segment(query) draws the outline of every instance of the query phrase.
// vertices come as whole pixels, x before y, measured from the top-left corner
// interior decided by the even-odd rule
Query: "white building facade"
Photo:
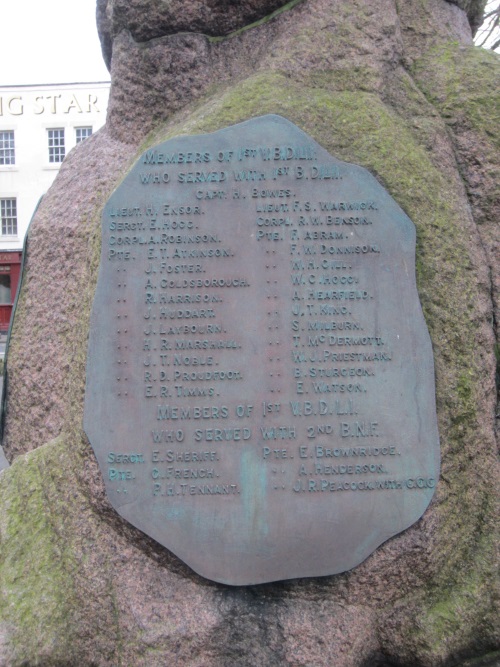
[[[66,155],[78,143],[84,140],[105,123],[110,86],[109,82],[88,83],[0,86],[0,331],[7,329],[18,282],[22,248],[26,232],[38,201],[51,185]]]

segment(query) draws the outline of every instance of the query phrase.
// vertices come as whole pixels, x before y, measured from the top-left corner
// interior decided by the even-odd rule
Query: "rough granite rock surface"
[[[107,126],[70,154],[36,214],[30,233],[24,279],[8,356],[8,395],[4,447],[12,466],[0,475],[0,666],[156,667],[173,664],[189,667],[301,666],[306,667],[444,667],[500,664],[498,555],[499,473],[494,419],[498,411],[495,350],[500,319],[499,192],[499,57],[472,47],[470,28],[483,2],[450,3],[440,0],[308,0],[297,2],[173,2],[107,0],[97,6],[104,51],[111,60],[112,87]],[[288,117],[338,158],[369,168],[417,226],[417,281],[435,355],[437,404],[442,453],[442,473],[434,500],[418,524],[387,542],[354,571],[336,576],[233,588],[205,581],[167,551],[118,517],[105,498],[101,474],[82,429],[85,365],[90,309],[98,273],[101,207],[140,152],[148,146],[175,135],[211,131],[267,112]],[[232,30],[238,31],[224,39],[213,39]]]

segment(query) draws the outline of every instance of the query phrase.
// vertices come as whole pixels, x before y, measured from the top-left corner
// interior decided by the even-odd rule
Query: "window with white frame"
[[[0,165],[15,165],[15,148],[14,131],[7,130],[9,131],[0,131]]]
[[[17,203],[16,198],[2,198],[0,201],[1,234],[3,236],[17,236]]]
[[[4,274],[0,274],[0,304],[4,304],[11,305],[11,279],[10,275]]]
[[[86,139],[92,135],[92,127],[77,127],[75,128],[76,136],[76,143],[79,143]]]
[[[47,129],[48,135],[49,161],[51,163],[61,163],[65,157],[65,136],[64,129],[60,128],[56,129]]]

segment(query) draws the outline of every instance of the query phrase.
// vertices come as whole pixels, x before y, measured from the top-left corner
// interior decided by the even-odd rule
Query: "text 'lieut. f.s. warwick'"
[[[209,135],[178,137],[145,152],[108,201],[102,216],[102,258],[92,317],[87,370],[85,429],[96,454],[111,503],[124,518],[175,553],[203,577],[234,585],[339,573],[358,565],[382,542],[416,522],[431,500],[439,472],[439,443],[436,423],[432,350],[415,287],[415,229],[410,220],[373,176],[362,168],[336,160],[296,126],[279,116],[265,116]]]

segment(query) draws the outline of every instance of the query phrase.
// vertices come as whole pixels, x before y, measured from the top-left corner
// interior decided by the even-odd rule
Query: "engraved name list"
[[[431,500],[439,473],[439,448],[435,411],[432,351],[415,286],[415,226],[368,171],[335,159],[292,123],[278,116],[264,116],[210,135],[178,137],[146,151],[108,201],[102,216],[102,256],[90,332],[84,426],[97,457],[112,505],[129,521],[175,553],[201,575],[227,584],[251,584],[287,578],[333,574],[356,566],[380,544],[418,520]]]

